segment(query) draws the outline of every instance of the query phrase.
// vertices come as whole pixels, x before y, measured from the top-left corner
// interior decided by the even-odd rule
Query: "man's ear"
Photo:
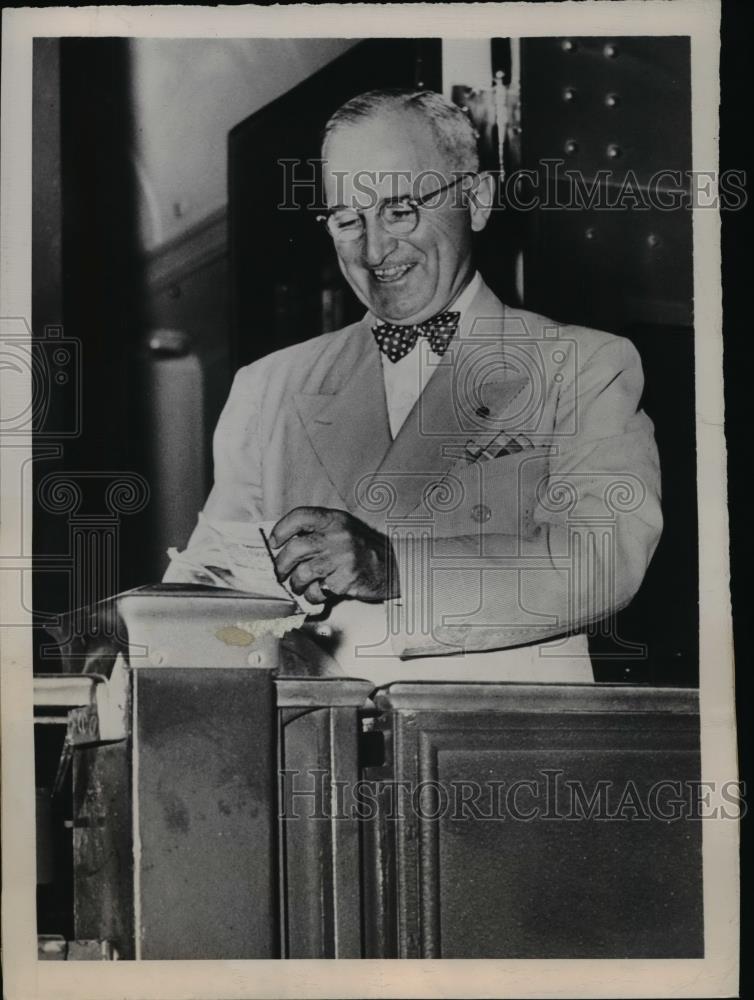
[[[494,204],[497,187],[497,177],[490,172],[484,171],[475,176],[468,193],[472,230],[478,232],[484,229],[487,224]]]

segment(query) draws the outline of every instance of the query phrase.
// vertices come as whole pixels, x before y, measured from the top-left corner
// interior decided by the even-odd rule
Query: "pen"
[[[259,527],[259,531],[264,543],[264,544],[272,563],[276,578],[280,582],[277,572],[274,554],[267,537],[263,528]]]

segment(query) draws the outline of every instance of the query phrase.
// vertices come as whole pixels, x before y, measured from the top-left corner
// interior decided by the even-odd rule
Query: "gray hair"
[[[434,133],[438,146],[446,156],[451,169],[461,172],[477,172],[479,168],[478,136],[465,112],[437,92],[395,88],[372,90],[352,98],[335,111],[325,125],[322,136],[323,151],[329,138],[336,129],[378,116],[384,112],[404,113],[413,111],[424,117]]]

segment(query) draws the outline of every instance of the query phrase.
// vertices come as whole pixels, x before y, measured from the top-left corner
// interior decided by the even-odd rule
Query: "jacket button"
[[[472,508],[471,513],[472,519],[480,523],[488,521],[492,515],[491,509],[485,505],[476,505]]]

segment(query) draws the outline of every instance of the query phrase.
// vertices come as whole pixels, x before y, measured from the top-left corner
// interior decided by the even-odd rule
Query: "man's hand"
[[[399,596],[395,556],[388,538],[345,511],[313,507],[299,507],[292,510],[277,522],[270,537],[271,546],[279,549],[275,557],[276,571],[281,582],[287,579],[293,591],[315,604],[323,603],[333,596],[352,598],[369,602],[378,602]]]

